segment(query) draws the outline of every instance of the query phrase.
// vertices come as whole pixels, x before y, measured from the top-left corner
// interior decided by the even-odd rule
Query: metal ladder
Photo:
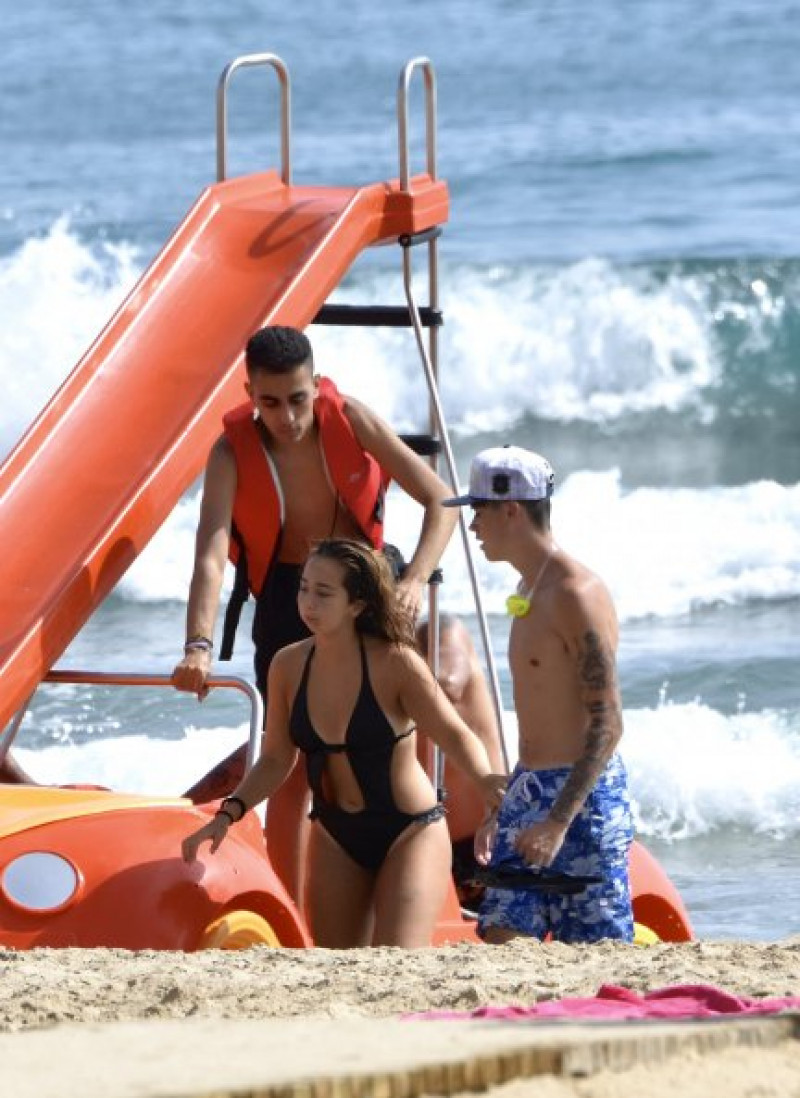
[[[311,322],[321,325],[413,328],[429,394],[429,434],[400,437],[428,460],[437,473],[440,454],[444,456],[447,477],[456,495],[458,491],[458,474],[439,392],[439,330],[444,321],[439,302],[438,240],[442,233],[441,226],[420,233],[401,236],[397,242],[401,249],[406,306],[378,305],[362,306],[325,304]],[[272,66],[280,82],[281,179],[287,186],[291,184],[291,86],[288,68],[279,56],[271,53],[261,53],[236,57],[221,73],[217,89],[217,177],[220,182],[227,177],[227,95],[232,76],[240,69],[258,66]],[[397,91],[398,154],[400,190],[409,194],[411,187],[409,156],[409,91],[416,71],[424,78],[426,171],[431,180],[437,179],[436,144],[436,81],[433,63],[422,55],[407,62],[400,73]],[[459,526],[472,588],[475,608],[506,769],[509,763],[503,730],[503,711],[499,682],[464,512],[459,508]],[[439,671],[439,585],[442,573],[437,569],[429,584],[428,660],[435,674]],[[417,305],[412,286],[412,252],[419,245],[427,248],[428,304]],[[437,786],[442,786],[443,760],[437,748],[435,765]]]

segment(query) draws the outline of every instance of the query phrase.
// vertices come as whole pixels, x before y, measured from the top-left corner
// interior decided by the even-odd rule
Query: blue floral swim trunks
[[[613,756],[568,830],[565,841],[550,868],[557,873],[603,878],[601,883],[588,886],[582,893],[570,895],[495,887],[487,888],[480,910],[478,931],[483,936],[489,927],[500,927],[542,939],[550,932],[555,940],[566,942],[591,942],[606,939],[633,941],[633,921],[628,874],[628,857],[633,831],[626,771],[620,756]],[[547,816],[571,771],[569,767],[535,771],[516,766],[498,814],[498,827],[490,867],[502,865],[504,869],[530,869],[513,845],[520,832]]]

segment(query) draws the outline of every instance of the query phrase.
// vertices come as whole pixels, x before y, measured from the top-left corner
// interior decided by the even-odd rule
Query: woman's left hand
[[[490,808],[495,809],[499,807],[505,794],[508,780],[507,775],[501,774],[489,773],[481,777],[480,782],[481,791],[487,804]]]
[[[493,812],[482,822],[476,831],[473,842],[473,851],[475,859],[479,865],[488,865],[490,860],[493,847],[497,832],[497,815]]]

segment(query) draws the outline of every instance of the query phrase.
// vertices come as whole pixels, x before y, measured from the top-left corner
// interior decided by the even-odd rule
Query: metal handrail
[[[431,434],[438,433],[448,469],[449,479],[455,494],[459,491],[457,469],[439,393],[438,378],[438,327],[427,328],[427,344],[418,306],[414,297],[410,241],[400,238],[403,255],[403,274],[405,294],[429,392],[429,418]],[[408,192],[410,185],[408,127],[408,103],[410,83],[415,71],[422,70],[425,81],[425,92],[427,171],[432,180],[436,178],[436,83],[433,65],[427,57],[418,57],[409,61],[401,72],[398,84],[397,105],[400,189]],[[509,770],[509,759],[503,728],[503,713],[500,686],[474,560],[463,510],[459,508],[459,523],[482,641],[505,768]],[[438,585],[432,584],[429,589],[428,657],[434,674],[438,674],[440,638],[438,615]],[[431,233],[427,241],[429,307],[439,310],[438,233]],[[443,785],[444,761],[441,752],[436,748],[435,756],[436,786]],[[431,459],[433,469],[438,468],[435,454]]]
[[[227,112],[227,93],[230,82],[235,72],[243,68],[267,65],[272,67],[277,73],[281,87],[281,178],[285,185],[291,185],[291,93],[289,72],[286,65],[278,55],[270,53],[258,53],[235,58],[223,70],[218,81],[216,101],[216,147],[217,181],[221,182],[227,178],[227,139],[228,135]]]
[[[175,689],[171,677],[162,673],[101,672],[88,670],[68,670],[54,669],[48,673],[42,681],[57,684],[119,685],[126,686],[167,686]],[[260,694],[254,684],[241,677],[212,675],[207,680],[208,689],[230,688],[238,690],[246,695],[250,702],[250,725],[246,763],[246,771],[250,770],[258,756],[263,729],[264,709]]]
[[[410,83],[415,71],[421,68],[425,83],[426,146],[426,170],[431,179],[436,179],[436,84],[434,68],[431,61],[427,57],[422,56],[409,60],[401,71],[398,85],[397,102],[399,167],[400,189],[408,192],[410,181],[408,127],[408,103]]]
[[[439,395],[434,368],[424,343],[424,330],[421,323],[411,284],[410,248],[404,248],[404,283],[415,334],[428,386],[430,406],[438,429],[447,466],[450,482],[455,494],[459,492],[457,468]],[[463,510],[459,508],[459,526],[472,588],[476,614],[482,639],[504,762],[508,771],[509,759],[503,731],[503,715],[500,686],[478,580],[476,567]],[[434,672],[438,671],[438,654],[434,659]],[[438,650],[438,627],[435,642]]]

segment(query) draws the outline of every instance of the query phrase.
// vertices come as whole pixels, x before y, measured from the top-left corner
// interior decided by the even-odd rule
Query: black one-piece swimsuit
[[[313,796],[310,818],[316,819],[353,860],[366,869],[377,870],[383,864],[390,847],[410,824],[434,822],[445,814],[444,804],[439,803],[423,812],[413,814],[401,811],[395,801],[391,786],[391,762],[395,744],[413,733],[414,728],[397,736],[375,698],[370,680],[364,644],[361,640],[362,684],[342,744],[331,744],[322,739],[313,726],[308,709],[308,679],[314,648],[309,652],[290,715],[290,732],[293,743],[305,754],[308,780]],[[361,793],[365,807],[357,811],[347,811],[325,799],[323,789],[323,779],[328,755],[345,753]]]

